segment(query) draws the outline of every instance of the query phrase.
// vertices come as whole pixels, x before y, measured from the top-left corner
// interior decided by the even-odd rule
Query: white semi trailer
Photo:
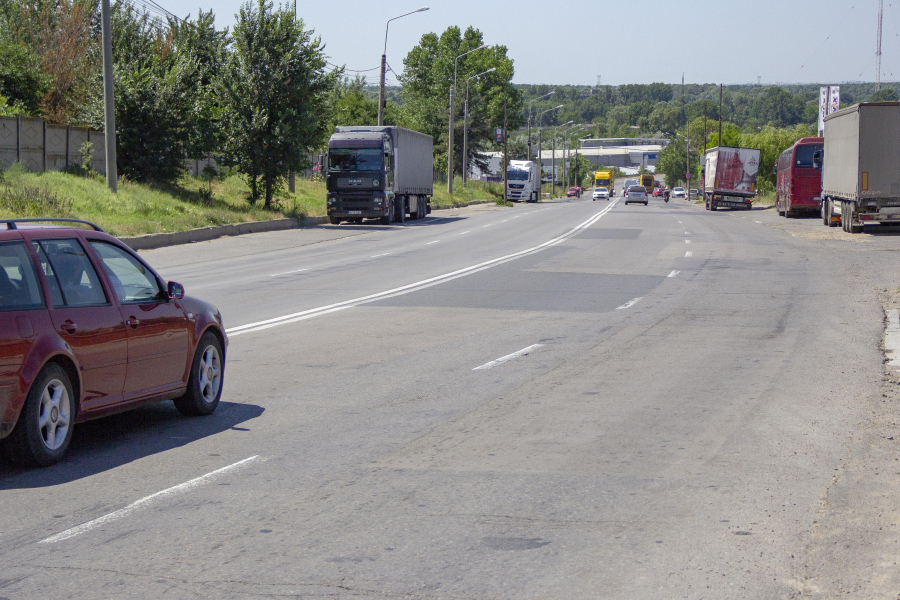
[[[537,165],[532,161],[510,160],[507,169],[507,199],[510,201],[516,201],[537,202],[540,198],[540,181],[538,174]]]
[[[823,169],[822,212],[823,223],[833,227],[838,219],[845,231],[852,233],[860,233],[864,226],[888,223],[900,223],[900,102],[862,103],[833,113],[825,118],[824,149],[824,162],[818,165]]]

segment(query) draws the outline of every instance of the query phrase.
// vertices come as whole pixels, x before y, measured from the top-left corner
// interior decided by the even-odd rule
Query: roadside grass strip
[[[64,531],[39,541],[38,543],[47,544],[55,543],[72,538],[102,525],[125,517],[139,509],[144,508],[154,501],[188,491],[211,481],[220,475],[246,465],[258,459],[257,455],[248,458],[211,472],[186,482],[147,496],[136,501],[116,511]]]
[[[396,288],[358,298],[248,324],[227,329],[226,332],[230,337],[263,330],[320,316],[349,308],[406,294],[479,272],[517,259],[537,253],[556,245],[583,231],[598,221],[612,209],[619,200],[615,200],[599,212],[562,235],[536,246],[461,269]]]
[[[887,311],[887,323],[885,331],[884,346],[885,352],[889,367],[900,372],[900,310],[896,309],[891,309]]]
[[[474,368],[471,370],[484,370],[489,369],[519,357],[527,355],[536,349],[543,346],[543,344],[535,344],[518,351],[489,362]]]

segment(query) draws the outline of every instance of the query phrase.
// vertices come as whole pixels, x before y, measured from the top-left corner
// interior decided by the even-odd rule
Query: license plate
[[[353,215],[361,215],[362,211],[348,211],[348,214]]]

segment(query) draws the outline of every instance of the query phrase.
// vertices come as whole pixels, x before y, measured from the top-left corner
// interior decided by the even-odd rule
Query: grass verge
[[[152,185],[120,180],[117,195],[107,190],[105,178],[97,174],[85,175],[54,171],[39,173],[27,172],[18,164],[0,173],[0,215],[7,217],[55,217],[84,219],[95,223],[113,235],[124,236],[181,231],[212,226],[294,217],[326,215],[326,188],[322,179],[296,179],[294,192],[280,191],[274,200],[272,209],[264,209],[259,201],[254,207],[248,202],[249,188],[240,176],[233,175],[207,180],[184,175],[175,185]],[[445,184],[436,183],[431,205],[435,208],[452,207],[470,203],[502,201],[502,184],[471,181],[464,186],[458,177],[454,182],[454,194],[447,193]]]

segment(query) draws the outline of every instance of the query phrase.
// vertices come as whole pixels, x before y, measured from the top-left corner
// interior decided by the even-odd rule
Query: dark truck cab
[[[378,219],[383,223],[404,222],[408,214],[412,219],[423,219],[430,211],[430,198],[433,193],[433,165],[431,136],[393,126],[359,127],[339,127],[329,140],[328,153],[323,159],[327,190],[327,214],[332,225],[343,221],[360,222],[364,219]]]

